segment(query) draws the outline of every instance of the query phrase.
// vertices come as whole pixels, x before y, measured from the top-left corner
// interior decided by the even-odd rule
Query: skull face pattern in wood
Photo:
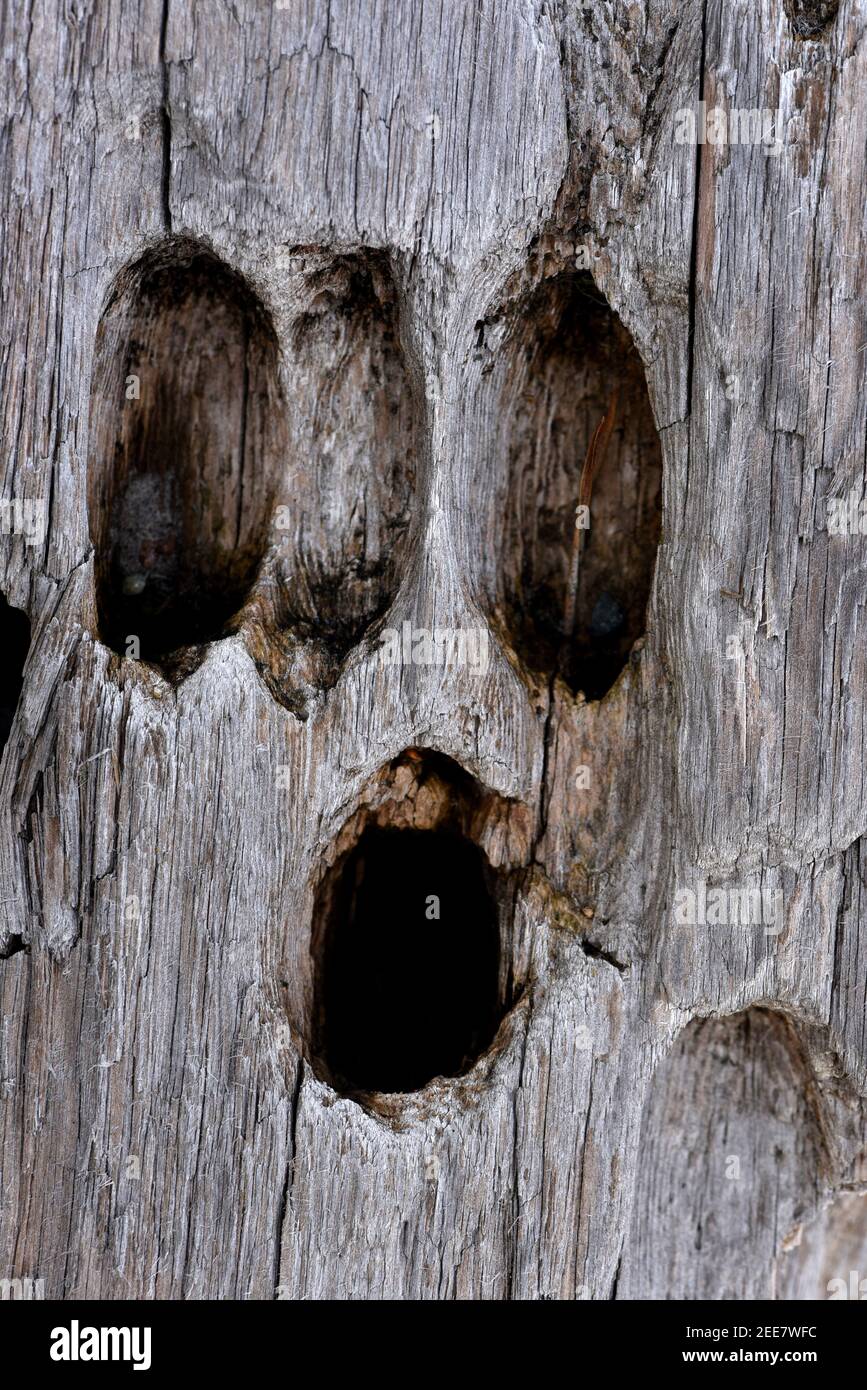
[[[11,43],[0,381],[5,473],[0,558],[9,679],[0,782],[0,1007],[3,1017],[0,1244],[53,1297],[603,1298],[690,1288],[766,1296],[772,1251],[842,1188],[862,1185],[864,1053],[863,766],[867,727],[862,535],[828,533],[825,498],[860,506],[867,405],[863,255],[866,44],[857,4],[806,4],[548,4],[528,0],[200,5],[87,5],[29,7],[21,44]],[[780,138],[759,146],[697,137],[749,106]],[[768,897],[782,909],[773,922],[712,920],[706,904]],[[663,1255],[659,1235],[681,1182],[694,1183]],[[740,1186],[726,1185],[727,1132],[741,1136]],[[682,922],[674,909],[684,893],[703,910]],[[774,1148],[797,1157],[779,1184]],[[739,1196],[756,1219],[731,1225]],[[736,1070],[733,1110],[718,1092]]]

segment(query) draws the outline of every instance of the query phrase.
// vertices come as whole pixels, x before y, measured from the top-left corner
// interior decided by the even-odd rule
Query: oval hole
[[[456,833],[368,827],[346,859],[328,891],[326,934],[319,986],[319,1034],[317,1050],[337,1088],[346,1092],[412,1092],[437,1076],[452,1077],[465,1073],[492,1041],[499,1023],[499,938],[497,908],[486,881],[484,855],[476,845]]]
[[[286,700],[291,660],[286,659],[293,643],[308,644],[307,677],[312,685],[327,689],[336,679],[343,659],[394,599],[402,571],[416,477],[416,402],[400,336],[398,294],[388,255],[375,249],[337,256],[316,248],[298,248],[289,259],[289,273],[300,306],[289,335],[287,366],[293,399],[300,403],[290,422],[292,455],[299,465],[293,470],[290,494],[281,498],[275,624],[280,636],[260,664],[275,697]]]
[[[319,1077],[347,1096],[374,1095],[417,1091],[436,1077],[458,1077],[470,1070],[484,1053],[492,1060],[497,1029],[527,989],[529,964],[516,935],[516,904],[525,872],[534,823],[527,808],[486,788],[450,757],[432,749],[410,748],[380,769],[367,785],[359,807],[338,833],[339,852],[317,879],[308,949],[286,972],[286,1008],[309,1041],[309,1056]]]
[[[263,307],[237,274],[199,244],[177,240],[147,254],[119,278],[98,330],[91,416],[89,494],[91,537],[96,549],[98,636],[117,652],[161,664],[169,675],[184,674],[191,650],[226,633],[244,602],[268,543],[274,472],[283,455],[283,416],[279,397],[276,338]]]
[[[661,523],[661,450],[640,357],[626,329],[601,296],[588,272],[562,273],[538,287],[514,315],[505,365],[499,371],[504,456],[509,462],[496,512],[503,517],[498,597],[509,641],[531,671],[558,675],[592,701],[605,695],[620,673],[636,640],[643,634]],[[589,518],[577,508],[589,504]]]
[[[619,1299],[744,1300],[768,1297],[778,1240],[815,1210],[827,1164],[814,1077],[792,1022],[772,1011],[756,1007],[739,1015],[693,1021],[685,1028],[653,1078],[644,1106],[631,1233],[622,1254]]]

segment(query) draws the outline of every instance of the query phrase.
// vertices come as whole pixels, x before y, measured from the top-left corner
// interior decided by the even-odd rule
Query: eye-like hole
[[[492,1043],[500,1024],[519,992],[512,938],[517,874],[505,865],[493,868],[481,844],[519,841],[524,810],[482,789],[464,770],[443,755],[411,749],[380,773],[372,798],[341,837],[346,846],[321,881],[315,901],[311,942],[312,988],[311,1056],[318,1074],[345,1095],[415,1092],[437,1077],[458,1077],[470,1070]]]
[[[96,550],[98,635],[117,652],[161,664],[170,676],[189,670],[191,650],[226,633],[244,601],[269,540],[275,469],[282,461],[285,424],[279,398],[276,340],[265,311],[239,276],[201,245],[178,239],[150,252],[121,276],[99,325],[91,412],[89,490],[91,536]]]
[[[390,606],[401,577],[416,477],[416,399],[401,340],[398,294],[387,254],[373,250],[337,256],[307,248],[290,258],[301,308],[289,335],[287,367],[295,409],[290,420],[292,460],[291,491],[282,501],[277,562],[276,627],[294,640],[315,644],[319,650],[312,667],[312,683],[324,688],[333,683],[341,662],[372,622]],[[262,674],[279,688],[280,661],[272,652]]]
[[[501,456],[507,459],[496,509],[502,531],[496,589],[508,637],[528,668],[543,674],[559,673],[571,688],[597,700],[610,689],[644,629],[661,523],[661,449],[640,357],[626,329],[601,296],[587,272],[563,273],[545,282],[512,312],[502,362],[492,374],[493,388],[500,396]]]
[[[29,650],[31,635],[30,624],[26,614],[10,605],[0,595],[0,640],[2,644],[3,659],[0,665],[0,754],[6,746],[23,685],[23,670]]]

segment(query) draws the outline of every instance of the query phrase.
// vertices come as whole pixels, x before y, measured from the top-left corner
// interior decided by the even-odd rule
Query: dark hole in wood
[[[29,649],[31,637],[30,623],[25,613],[13,607],[0,596],[0,633],[2,637],[3,660],[0,664],[0,754],[5,747],[23,686],[23,670]]]
[[[598,292],[588,272],[564,273],[540,285],[516,316],[507,392],[508,487],[503,506],[505,534],[500,580],[506,627],[513,646],[531,670],[558,675],[593,701],[605,695],[619,675],[636,640],[643,634],[661,524],[661,447],[648,394],[642,361],[626,329]],[[594,434],[613,405],[612,428],[589,494],[590,525],[578,540],[576,528],[582,473]]]
[[[29,954],[31,949],[20,934],[13,934],[8,937],[5,945],[0,951],[0,959],[9,959],[22,952]]]
[[[118,652],[161,664],[170,676],[183,674],[190,666],[189,650],[225,634],[245,600],[269,540],[274,468],[281,462],[283,418],[279,400],[276,340],[264,310],[240,277],[202,246],[180,239],[151,252],[123,274],[107,307],[98,332],[91,421],[90,512],[96,559],[99,637]]]
[[[492,1042],[503,1012],[499,1000],[500,953],[497,908],[488,885],[489,872],[483,851],[456,832],[367,828],[338,869],[328,892],[317,994],[318,1054],[332,1083],[342,1092],[412,1092],[436,1077],[463,1075]]]
[[[815,39],[835,20],[839,7],[839,0],[784,0],[784,8],[794,33],[799,39]]]

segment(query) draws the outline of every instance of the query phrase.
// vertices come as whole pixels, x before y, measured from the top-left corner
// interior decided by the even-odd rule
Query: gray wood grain
[[[22,695],[0,770],[0,1276],[44,1278],[48,1297],[429,1298],[799,1297],[855,1257],[823,1213],[865,1188],[865,930],[863,884],[866,537],[827,534],[827,498],[864,495],[867,315],[865,279],[867,11],[849,0],[815,39],[796,37],[783,0],[573,4],[573,0],[296,0],[292,4],[8,2],[3,11],[3,231],[0,264],[3,499],[45,499],[45,538],[0,535],[2,592],[33,624]],[[87,474],[104,467],[89,429],[97,328],[118,275],[168,237],[199,239],[250,285],[274,323],[288,434],[262,539],[266,556],[235,633],[213,643],[181,684],[111,652],[98,636]],[[513,556],[497,553],[510,472],[501,381],[513,349],[497,315],[573,265],[587,247],[594,280],[641,353],[663,456],[662,528],[644,640],[607,698],[591,702],[514,657],[494,597]],[[428,827],[435,816],[410,768],[395,779],[390,764],[415,747],[447,754],[477,780],[487,809],[472,833],[515,891],[500,931],[520,992],[492,1047],[467,1075],[367,1107],[335,1093],[311,1065],[312,914],[318,884],[355,827],[372,819]],[[487,630],[489,669],[382,665],[373,621]],[[677,112],[703,98],[711,107],[774,109],[782,150],[676,143]],[[677,893],[700,886],[780,892],[775,927],[679,923]],[[349,642],[336,658],[316,615],[346,584]],[[276,509],[298,505],[307,520],[286,546]],[[309,632],[283,627],[290,591],[312,619]],[[377,283],[359,299],[346,266],[359,263]]]

